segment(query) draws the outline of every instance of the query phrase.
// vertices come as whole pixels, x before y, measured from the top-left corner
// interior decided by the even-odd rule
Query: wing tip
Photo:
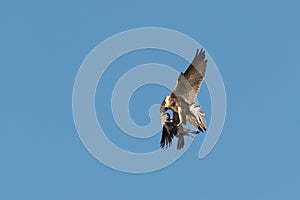
[[[198,60],[196,61],[204,60],[206,64],[207,60],[204,58],[206,57],[205,53],[206,55],[206,52],[203,47],[202,49],[201,47],[200,52],[199,51],[199,47],[198,49],[197,47],[195,56],[193,60],[194,61]]]
[[[200,49],[200,53],[199,50],[199,48],[196,49],[196,55],[198,55],[202,53],[205,54],[205,51],[203,47]]]

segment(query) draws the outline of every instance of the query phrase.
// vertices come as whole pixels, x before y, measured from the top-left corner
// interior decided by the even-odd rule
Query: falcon
[[[170,122],[177,125],[177,127],[181,127],[182,124],[186,125],[188,122],[202,132],[206,131],[206,127],[205,123],[206,121],[204,117],[205,113],[200,111],[202,107],[200,105],[196,105],[196,97],[200,89],[201,83],[203,82],[206,70],[207,62],[205,58],[205,52],[202,48],[201,50],[197,49],[196,54],[192,62],[189,66],[184,73],[180,73],[175,87],[171,94],[166,97],[163,101],[160,108],[160,112],[162,116],[162,121],[170,123],[166,119],[166,114],[168,110],[172,110],[174,116],[178,116],[175,122]],[[168,143],[169,145],[176,132],[172,133],[174,134],[169,135]],[[163,125],[163,128],[167,125]]]

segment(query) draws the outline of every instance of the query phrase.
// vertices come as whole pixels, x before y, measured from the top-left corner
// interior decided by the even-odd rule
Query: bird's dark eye
[[[167,110],[169,109],[165,107],[166,108],[164,108],[166,112]]]

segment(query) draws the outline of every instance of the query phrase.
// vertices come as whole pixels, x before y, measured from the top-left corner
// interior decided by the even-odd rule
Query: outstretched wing
[[[176,85],[173,91],[175,95],[175,96],[180,97],[190,104],[194,102],[197,95],[199,91],[200,87],[205,75],[207,63],[207,60],[205,60],[205,52],[202,48],[200,51],[197,48],[196,54],[192,62],[189,66],[185,72],[180,74]]]
[[[162,135],[160,143],[160,147],[162,148],[166,147],[167,148],[171,146],[172,142],[172,140],[177,133],[177,129],[178,129],[175,123],[174,122],[166,121],[163,124]]]
[[[160,146],[162,149],[166,147],[167,148],[171,146],[172,142],[172,140],[174,136],[171,134],[170,133],[167,127],[164,125],[163,127],[161,140],[160,142]]]

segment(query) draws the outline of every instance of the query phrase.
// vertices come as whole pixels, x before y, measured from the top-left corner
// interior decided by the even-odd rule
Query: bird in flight
[[[205,52],[202,48],[200,51],[197,48],[196,54],[192,62],[189,66],[184,73],[180,73],[175,87],[171,94],[166,97],[163,101],[160,108],[160,112],[162,117],[162,126],[163,124],[162,136],[160,144],[161,148],[168,147],[172,144],[172,140],[175,135],[178,139],[177,149],[182,149],[184,144],[183,136],[190,135],[187,133],[200,133],[197,131],[193,131],[189,129],[184,128],[182,124],[186,125],[188,122],[202,132],[206,131],[206,127],[205,123],[204,112],[200,111],[201,107],[200,105],[196,105],[196,97],[200,89],[201,83],[203,82],[206,70],[207,62],[205,58]],[[173,113],[173,119],[171,119],[169,114],[166,112],[170,109]]]

